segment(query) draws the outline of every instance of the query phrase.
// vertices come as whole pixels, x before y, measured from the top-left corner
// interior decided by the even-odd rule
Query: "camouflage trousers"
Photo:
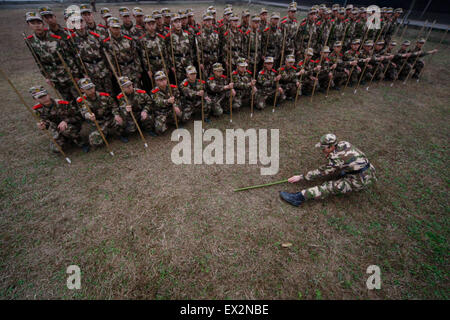
[[[148,131],[153,129],[154,125],[154,119],[152,114],[148,114],[147,118],[144,121],[141,117],[141,116],[140,112],[134,112],[134,115],[137,122],[139,126],[142,131]],[[130,113],[129,114],[128,111],[126,116],[122,116],[123,120],[122,129],[118,130],[123,130],[126,134],[130,134],[134,133],[138,130],[134,121]]]
[[[301,91],[302,95],[311,95],[314,85],[314,81],[312,80],[308,77],[304,77],[301,82]]]
[[[159,111],[155,112],[154,116],[155,120],[154,126],[156,134],[160,135],[161,134],[162,134],[168,130],[169,125],[174,125],[175,127],[175,121],[174,114],[172,110],[168,110],[166,111]],[[183,115],[179,116],[177,116],[177,122],[181,122],[183,118]]]
[[[360,72],[359,70],[358,70],[356,66],[354,68],[350,68],[349,73],[350,71],[349,75],[350,79],[347,78],[348,82],[348,85],[351,86],[358,83],[362,71],[362,67]]]
[[[182,121],[185,122],[191,119],[194,114],[201,114],[202,106],[201,100],[199,99],[195,101],[191,101],[185,100],[183,104],[183,110]],[[209,115],[212,109],[212,99],[210,103],[205,99],[203,99],[204,103],[203,104],[203,109],[204,115],[205,117],[209,117]]]
[[[398,74],[398,72],[397,65],[394,66],[391,62],[387,68],[387,70],[385,69],[386,67],[385,65],[383,71],[383,72],[385,71],[385,80],[392,80],[392,81],[396,79]]]
[[[292,100],[290,99],[295,98],[297,91],[297,86],[295,82],[291,82],[293,83],[289,83],[280,85],[283,89],[284,91],[284,95],[287,97],[285,98]]]
[[[268,103],[272,103],[272,106],[275,98],[275,90],[272,90],[268,91],[260,91],[260,92],[256,94],[256,108],[260,110],[264,109],[267,105]],[[277,105],[278,105],[286,99],[286,98],[285,94],[280,95],[278,92],[277,97]]]
[[[412,77],[418,77],[422,70],[424,66],[424,62],[420,60],[417,60],[414,66],[414,75],[413,73]]]
[[[85,121],[82,126],[81,133],[81,137],[82,135],[84,141],[88,141],[91,146],[97,147],[101,146],[104,142],[100,134],[97,129],[96,125],[91,121]],[[97,121],[105,137],[117,135],[121,135],[124,129],[124,128],[119,125],[113,118],[107,119],[109,120]]]
[[[330,195],[337,195],[347,193],[353,191],[358,191],[362,190],[366,188],[377,181],[375,168],[371,164],[369,169],[361,173],[357,174],[349,174],[339,179],[335,180],[328,181],[319,186],[315,186],[310,188],[305,189],[301,191],[306,200],[315,199],[321,199],[325,198]]]
[[[333,80],[332,86],[337,89],[341,87],[343,85],[345,85],[346,80],[347,82],[348,77],[347,73],[344,71],[338,70],[340,71],[336,71],[333,73],[333,77],[332,82]]]
[[[400,68],[398,72],[398,80],[405,80],[405,79],[410,72],[411,72],[412,66],[410,63],[405,63],[405,64],[400,66]],[[403,65],[403,69],[402,67]]]
[[[186,74],[186,67],[190,66],[188,65],[193,65],[192,61],[186,57],[179,57],[175,56],[174,59],[175,57],[176,75],[177,83],[181,83],[180,82],[187,77]]]
[[[213,115],[215,116],[219,116],[223,114],[224,110],[229,110],[230,95],[230,91],[228,90],[226,91],[216,95],[211,95],[210,97],[212,101],[211,110]],[[234,101],[234,96],[233,99]]]
[[[203,66],[204,64],[203,78],[205,79],[213,74],[213,71],[212,66],[219,61],[219,57],[218,54],[211,54],[204,52],[203,55]]]
[[[235,97],[233,97],[232,106],[233,109],[238,109],[242,107],[243,106],[250,106],[251,104],[251,94],[249,94],[237,93]],[[255,104],[256,97],[255,95],[254,98],[254,102]]]
[[[92,63],[84,62],[89,76],[91,80],[95,85],[97,91],[101,92],[105,92],[113,95],[112,78],[112,74],[105,64],[103,60],[102,60],[97,63]]]
[[[57,125],[51,125],[48,129],[52,136],[60,147],[63,148],[72,142],[78,146],[82,147],[83,143],[80,134],[80,128],[76,125],[72,124],[68,124],[66,129],[62,133],[57,129]],[[55,144],[52,141],[50,144],[50,150],[55,153],[59,153],[59,150]]]

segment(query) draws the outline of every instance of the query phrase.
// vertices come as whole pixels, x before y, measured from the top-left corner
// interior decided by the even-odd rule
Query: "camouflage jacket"
[[[297,67],[293,66],[288,67],[284,66],[280,68],[279,71],[281,75],[280,84],[286,85],[287,84],[294,83],[296,82],[298,78],[297,74],[299,71]]]
[[[91,31],[95,33],[100,35],[101,39],[104,39],[108,37],[109,35],[108,28],[105,26],[101,24],[94,24],[92,28],[87,25],[87,27],[86,25],[88,31]]]
[[[271,56],[276,59],[281,52],[283,40],[283,34],[281,30],[278,26],[274,27],[275,26],[269,26],[264,29],[262,36],[263,46],[263,56]]]
[[[315,170],[310,171],[304,175],[305,180],[309,181],[315,178],[322,177],[329,175],[337,171],[344,172],[348,172],[360,170],[370,163],[365,154],[355,147],[348,142],[344,141],[340,141],[336,146],[334,151],[329,154],[328,159],[328,163],[322,166]]]
[[[110,120],[113,116],[120,115],[119,109],[117,104],[115,100],[107,93],[100,92],[96,92],[96,98],[92,99],[84,95],[82,97],[78,97],[76,101],[77,101],[80,112],[83,118],[84,118],[90,122],[88,109],[85,104],[87,104],[96,117],[96,120],[100,123],[104,121]]]
[[[295,45],[295,38],[299,24],[296,19],[291,20],[291,19],[287,17],[281,23],[281,27],[283,35],[286,28],[286,42],[285,47],[287,48],[294,49]]]
[[[235,70],[232,74],[232,82],[234,83],[233,88],[236,92],[236,96],[243,96],[248,95],[251,93],[251,89],[252,73],[250,70],[246,70],[246,72],[242,73],[242,74]]]
[[[257,84],[258,88],[267,93],[276,88],[276,82],[274,79],[277,75],[277,71],[274,69],[268,71],[267,69],[264,69],[259,72],[257,80]]]
[[[104,53],[102,52],[103,44],[102,40],[100,35],[92,31],[88,31],[83,35],[77,31],[71,34],[71,36],[77,48],[79,54],[83,62],[87,64],[97,64],[101,62],[104,68],[106,66],[104,59]]]
[[[60,122],[64,121],[69,124],[81,124],[81,118],[80,114],[76,108],[67,101],[63,100],[56,99],[52,99],[52,104],[49,106],[45,106],[42,104],[38,104],[33,107],[33,109],[40,118],[46,125],[46,129],[50,127],[55,128],[59,125]]]
[[[355,51],[351,49],[345,52],[344,55],[343,59],[346,64],[348,64],[348,62],[354,61],[356,59],[357,61],[360,55],[360,51]]]
[[[197,79],[194,83],[189,82],[188,79],[184,79],[180,84],[180,88],[183,96],[183,99],[190,102],[200,101],[201,97],[197,95],[197,92],[201,90],[205,90],[204,97],[208,96],[207,95],[206,93],[205,86],[206,82],[202,80]]]
[[[69,74],[67,74],[63,65],[56,52],[58,51],[64,59],[72,74],[76,78],[82,76],[79,67],[69,49],[66,42],[62,40],[62,38],[47,31],[45,31],[41,38],[35,34],[27,37],[28,42],[31,46],[41,64],[43,69],[40,68],[41,73],[47,78],[47,77],[54,81],[66,82],[71,81]]]
[[[124,34],[132,38],[136,41],[142,36],[145,32],[144,28],[138,25],[134,25],[133,23],[129,26],[122,25],[121,28],[122,34]]]
[[[164,91],[160,87],[155,87],[151,92],[151,97],[154,102],[154,112],[157,114],[167,114],[172,111],[173,108],[172,105],[167,102],[171,95],[171,91],[175,99],[174,105],[180,105],[180,93],[176,85],[170,84],[171,89],[169,90],[168,86]]]
[[[256,61],[260,60],[262,56],[262,47],[263,49],[262,35],[258,28],[255,33],[252,29],[248,29],[245,33],[244,35],[243,52],[244,57],[248,58],[249,62],[254,63],[255,63],[255,50],[256,52]]]
[[[141,62],[138,50],[138,46],[134,40],[128,36],[122,34],[119,38],[109,37],[103,40],[104,45],[108,52],[112,60],[113,65],[115,62],[115,57],[117,58],[117,62],[122,65],[128,65],[134,63],[140,68]]]
[[[303,70],[305,70],[305,72],[302,79],[304,79],[307,77],[311,76],[315,76],[317,72],[313,70],[319,65],[320,59],[315,60],[311,59],[309,60],[303,60],[298,63],[298,66]]]
[[[421,59],[418,59],[427,55],[428,55],[428,52],[424,51],[423,47],[420,49],[416,46],[411,50],[408,51],[412,53],[411,55],[408,59],[408,62],[412,64],[416,62],[416,60],[418,61]]]
[[[147,71],[150,70],[154,73],[164,69],[164,65],[161,58],[161,53],[165,60],[166,60],[168,56],[166,47],[165,38],[162,34],[156,33],[152,35],[145,33],[139,38],[140,44],[140,54],[143,60],[144,67]],[[150,63],[150,66],[147,64]]]
[[[152,109],[152,101],[146,91],[140,89],[134,88],[134,92],[128,95],[127,96],[128,101],[132,108],[134,114],[136,118],[140,117],[140,113],[143,111],[147,111],[147,113],[151,113]],[[127,115],[126,106],[127,104],[123,93],[121,93],[116,97],[119,102],[119,109],[123,115]]]
[[[337,64],[336,68],[335,70],[339,72],[339,71],[343,71],[345,67],[345,64],[343,58],[344,58],[344,54],[342,52],[336,53],[338,52],[334,51],[329,54],[329,58],[332,62],[332,64]]]
[[[194,45],[191,41],[189,34],[185,31],[179,30],[181,31],[171,31],[165,36],[166,40],[166,46],[168,51],[171,54],[173,48],[174,60],[181,58],[187,59],[188,63],[192,63],[194,55],[193,50]],[[172,59],[169,58],[170,66],[173,67]]]
[[[244,38],[244,34],[242,30],[238,28],[234,30],[231,28],[225,32],[223,36],[225,41],[223,44],[225,53],[225,57],[228,57],[229,52],[231,47],[231,56],[233,60],[234,61],[236,61],[239,57],[244,56],[246,56],[243,50]]]
[[[213,97],[221,94],[229,90],[225,90],[224,87],[226,85],[230,82],[229,81],[226,75],[222,75],[221,77],[212,76],[207,79],[207,90],[209,94]]]
[[[200,45],[200,50],[203,50],[203,53],[208,55],[212,55],[219,56],[220,51],[223,44],[220,43],[220,38],[219,33],[217,30],[205,26],[202,30],[201,32],[197,32],[197,36],[199,47]]]

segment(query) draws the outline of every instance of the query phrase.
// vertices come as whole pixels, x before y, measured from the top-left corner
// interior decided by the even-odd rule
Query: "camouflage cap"
[[[143,16],[144,14],[143,9],[139,7],[135,7],[134,9],[133,7],[133,15],[136,16]]]
[[[384,40],[380,40],[375,44],[378,45],[384,45],[385,43],[385,41]]]
[[[286,56],[286,61],[289,62],[295,62],[295,56],[291,54]]]
[[[239,17],[233,14],[229,19],[231,21],[239,21]]]
[[[331,133],[323,135],[320,139],[320,143],[319,141],[315,146],[317,148],[321,147],[320,148],[322,149],[327,148],[329,147],[337,144],[337,137],[333,134]]]
[[[34,86],[30,88],[29,91],[33,98],[35,99],[48,95],[48,93],[46,89],[42,86]]]
[[[319,7],[320,9],[324,9],[327,8],[326,4],[320,4]]]
[[[333,46],[335,47],[342,46],[342,42],[340,41],[336,41]]]
[[[118,18],[114,17],[110,17],[107,19],[107,23],[109,27],[114,28],[119,28],[121,27],[120,20]]]
[[[92,13],[92,11],[90,7],[90,5],[86,4],[80,4],[80,13],[84,13],[87,12]]]
[[[156,20],[153,15],[145,15],[144,18],[144,23],[147,23],[156,22]]]
[[[224,69],[221,63],[215,63],[213,64],[213,68],[214,72],[216,70],[221,70],[223,71]]]
[[[260,13],[260,15],[266,13],[268,13],[267,9],[265,8],[261,8]]]
[[[359,9],[360,13],[367,13],[367,8],[365,7],[360,7]]]
[[[389,44],[389,45],[394,46],[398,45],[396,44],[398,43],[394,40],[392,40]]]
[[[226,3],[225,8],[231,8],[232,10],[232,4],[227,4]]]
[[[204,16],[203,14],[203,19],[204,21],[208,20],[212,20],[214,19],[210,12],[206,13]]]
[[[403,13],[403,9],[401,8],[397,8],[393,11],[396,13]]]
[[[387,9],[387,7],[382,7],[381,10],[382,13],[385,13]]]
[[[67,28],[80,30],[81,29],[81,25],[80,22],[84,20],[83,19],[79,14],[72,13],[68,18],[68,21],[67,26],[69,27]]]
[[[216,13],[216,10],[214,6],[209,6],[207,10],[211,12],[212,13]]]
[[[351,14],[358,14],[359,13],[359,9],[355,8],[354,9],[353,8],[351,12],[353,13]]]
[[[423,44],[427,41],[423,38],[421,38],[417,40],[417,43],[423,43]]]
[[[402,44],[402,46],[409,46],[411,44],[409,40],[405,40]]]
[[[172,15],[171,21],[174,22],[176,20],[180,20],[181,18],[181,16],[179,14],[175,13]]]
[[[90,89],[94,87],[95,87],[94,83],[92,82],[90,78],[83,78],[79,80],[78,83],[79,88],[86,90]]]
[[[311,9],[308,14],[314,14],[318,13],[318,10],[314,8],[311,8]]]
[[[240,67],[247,67],[248,65],[245,59],[245,58],[240,57],[240,58],[237,59],[237,65]]]
[[[393,12],[393,8],[387,8],[386,13],[392,14]]]
[[[280,19],[280,13],[278,12],[273,12],[270,18],[271,19]]]
[[[313,48],[309,48],[305,50],[305,54],[311,56],[315,55],[314,54],[314,52]]]
[[[159,71],[155,73],[155,80],[157,80],[166,79],[167,77],[165,73],[163,72],[165,71]]]
[[[162,16],[162,15],[160,11],[159,10],[155,10],[151,12],[153,13],[152,14],[155,20],[163,17]]]
[[[324,14],[329,15],[333,14],[332,13],[332,11],[328,9],[324,11]]]
[[[222,15],[228,15],[232,14],[232,9],[228,8],[227,7],[224,11],[224,14]]]
[[[339,8],[339,9],[338,13],[341,14],[345,14],[345,8],[341,8],[343,7]]]
[[[197,74],[196,68],[193,66],[191,65],[186,68],[186,73],[189,74]]]
[[[130,12],[129,8],[125,7],[121,7],[120,6],[119,11],[120,16],[130,16]]]
[[[294,1],[290,3],[288,9],[288,11],[292,11],[296,12],[297,10],[297,3]]]
[[[274,63],[274,58],[272,57],[266,57],[264,61],[264,63]]]
[[[244,17],[250,16],[250,12],[247,8],[246,10],[243,10],[242,15]]]
[[[189,11],[187,14],[188,17],[192,17],[196,15],[195,14],[193,11]]]
[[[345,8],[345,10],[352,10],[353,9],[353,5],[352,4],[348,4]]]
[[[335,8],[339,9],[340,7],[340,5],[338,4],[333,4],[332,7],[332,9],[337,9]]]
[[[106,13],[109,13],[110,11],[110,9],[106,7],[102,7],[100,10],[100,14],[103,15]]]
[[[364,46],[373,46],[374,45],[373,40],[366,40],[364,44]]]
[[[161,14],[165,17],[171,17],[170,9],[168,8],[162,8],[161,10]]]
[[[119,83],[121,87],[125,87],[129,85],[132,85],[132,83],[130,79],[126,76],[123,76],[119,78]]]
[[[46,6],[41,6],[43,7],[39,7],[38,11],[41,16],[49,15],[53,15],[54,14],[51,8]]]
[[[179,14],[181,19],[185,19],[188,18],[187,11],[179,10],[178,14]]]
[[[361,40],[359,39],[354,39],[351,44],[353,45],[358,44],[362,43],[361,42]]]
[[[321,52],[326,53],[330,53],[330,48],[328,46],[324,46],[321,51]]]
[[[42,22],[43,21],[41,17],[38,13],[34,12],[27,12],[25,16],[26,18],[26,22],[28,22],[34,20],[38,20]]]
[[[261,18],[257,15],[253,15],[251,19],[252,21],[256,22],[260,22],[261,20]]]

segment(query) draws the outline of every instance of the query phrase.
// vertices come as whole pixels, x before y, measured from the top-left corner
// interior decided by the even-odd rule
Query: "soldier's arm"
[[[79,63],[79,59],[74,57],[76,56],[70,53],[74,52],[70,50],[66,42],[62,40],[60,40],[57,45],[57,49],[61,54],[70,70],[74,78],[81,78],[82,76],[81,69]]]
[[[108,104],[111,108],[111,111],[114,116],[121,115],[119,107],[116,101],[112,97],[108,97]]]
[[[68,103],[66,106],[65,113],[63,117],[63,121],[64,121],[69,124],[69,123],[72,124],[78,123],[81,119],[81,115],[80,110],[76,104],[71,105],[73,104]]]
[[[89,120],[90,113],[89,112],[86,106],[81,97],[78,97],[76,101],[77,103],[78,108],[80,111],[81,116],[85,119]]]
[[[335,172],[336,172],[337,169],[331,161],[328,164],[321,166],[317,169],[309,171],[304,175],[304,179],[308,181],[318,178],[327,176]]]
[[[210,92],[219,93],[223,91],[224,91],[224,85],[219,84],[213,79],[209,78],[207,82],[207,86]]]

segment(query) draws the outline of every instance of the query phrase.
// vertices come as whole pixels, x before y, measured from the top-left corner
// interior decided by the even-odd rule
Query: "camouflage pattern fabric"
[[[176,85],[169,84],[171,87],[170,91],[168,87],[164,90],[156,86],[152,91],[151,97],[154,102],[154,119],[155,123],[154,126],[156,134],[161,134],[167,131],[169,125],[174,124],[173,107],[177,107],[181,110],[183,110],[181,106],[180,99],[180,93]],[[175,101],[173,105],[168,103],[167,100],[171,97],[170,92],[171,90],[174,97],[175,97]],[[181,116],[177,116],[177,120],[181,121],[186,117]]]
[[[128,102],[132,107],[132,111],[138,124],[142,130],[152,130],[154,126],[154,120],[152,110],[152,101],[150,97],[145,90],[134,88],[134,90],[131,94],[127,95]],[[124,124],[122,126],[127,134],[133,133],[137,131],[137,128],[130,113],[126,111],[126,101],[122,92],[117,97],[119,104],[119,109],[123,119],[124,119]],[[141,111],[146,111],[148,115],[144,121],[141,117]]]
[[[250,105],[252,88],[251,83],[253,74],[250,70],[246,70],[242,73],[238,72],[239,71],[234,71],[232,75],[232,82],[234,83],[233,88],[236,92],[236,96],[233,98],[232,107],[234,109],[238,109],[245,105]]]
[[[182,97],[183,115],[182,121],[184,122],[190,119],[194,113],[200,113],[202,105],[201,97],[197,95],[197,91],[205,90],[204,97],[207,97],[205,82],[198,79],[194,82],[190,82],[188,79],[184,79],[179,86],[182,93]],[[207,101],[206,99],[203,99],[203,103],[204,113],[205,117],[208,117],[210,112],[212,108],[212,103]]]

